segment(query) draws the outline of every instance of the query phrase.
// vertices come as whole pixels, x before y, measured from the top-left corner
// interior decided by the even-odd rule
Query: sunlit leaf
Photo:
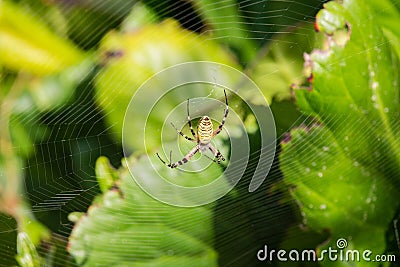
[[[103,53],[103,60],[108,63],[100,72],[96,80],[96,100],[105,112],[106,118],[114,133],[116,138],[120,139],[122,135],[123,120],[129,103],[137,90],[146,80],[156,73],[176,64],[186,62],[208,60],[235,67],[239,67],[232,56],[216,43],[192,32],[185,30],[175,21],[168,20],[158,24],[150,24],[142,27],[136,31],[123,33],[111,32],[104,37],[100,49]],[[168,114],[177,104],[176,99],[157,109],[160,114]],[[140,129],[133,122],[125,125],[131,130],[127,131],[133,134]],[[186,75],[196,80],[199,73],[186,73]],[[150,120],[149,124],[159,126],[161,121]],[[164,83],[169,83],[178,77],[167,77],[170,79]],[[134,108],[141,110],[142,106]],[[158,92],[162,96],[161,88]]]
[[[19,234],[18,232],[17,243],[17,254],[16,258],[20,265],[21,266],[31,267],[35,267],[40,266],[41,259],[40,258],[38,254],[34,245],[27,234],[24,232],[20,232]]]
[[[79,50],[70,42],[57,36],[44,24],[36,17],[21,6],[14,5],[11,1],[2,1],[0,4],[0,64],[14,70],[22,70],[39,75],[45,75],[57,73],[65,68],[79,63],[84,57],[83,53]]]
[[[96,175],[101,191],[104,193],[109,190],[117,179],[118,175],[116,171],[112,167],[107,157],[101,157],[97,159],[96,166]]]

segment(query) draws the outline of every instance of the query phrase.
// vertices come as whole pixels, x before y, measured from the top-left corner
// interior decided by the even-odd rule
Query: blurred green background
[[[268,264],[257,260],[256,254],[265,244],[274,249],[312,249],[318,251],[336,244],[337,238],[346,238],[351,249],[372,249],[375,253],[399,255],[400,146],[399,139],[400,96],[398,67],[400,55],[400,3],[388,0],[372,1],[349,0],[332,2],[317,0],[228,0],[220,1],[198,0],[187,1],[79,0],[0,0],[0,266],[9,266],[255,266]],[[249,137],[251,156],[244,175],[233,191],[214,203],[194,208],[180,208],[161,203],[148,196],[134,182],[127,169],[131,165],[141,168],[144,177],[151,175],[141,157],[146,152],[139,149],[141,140],[135,138],[140,127],[135,121],[125,126],[132,135],[132,142],[122,147],[122,131],[125,111],[136,90],[149,78],[167,67],[189,61],[213,61],[233,67],[247,74],[259,87],[274,115],[277,139],[276,155],[267,179],[256,192],[248,193],[248,185],[255,170],[261,147],[260,132],[252,114],[244,102],[262,106],[261,101],[251,96],[244,100],[232,97],[230,105],[241,117],[247,132],[237,134]],[[268,263],[274,266],[396,266],[395,263],[303,262],[281,262],[275,259]],[[166,113],[178,104],[171,100],[160,107],[159,117],[155,116],[148,123],[157,130],[163,126]],[[225,165],[213,167],[192,177],[206,182],[212,174],[223,173]],[[149,138],[151,154],[161,147],[160,131]],[[221,137],[221,150],[228,155],[228,139]],[[175,179],[180,173],[170,172],[160,163],[160,170]],[[125,162],[123,150],[133,152]],[[175,134],[168,141],[177,140]]]

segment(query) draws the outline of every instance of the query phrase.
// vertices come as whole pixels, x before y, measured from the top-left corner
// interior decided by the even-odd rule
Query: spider
[[[211,143],[212,138],[213,138],[221,132],[227,118],[229,110],[228,102],[226,92],[224,88],[225,102],[226,106],[223,118],[220,124],[216,130],[213,130],[213,125],[210,117],[206,116],[201,117],[198,123],[197,128],[197,133],[194,132],[191,122],[191,119],[189,113],[189,98],[187,101],[187,116],[188,122],[190,129],[193,138],[186,135],[181,131],[172,123],[171,124],[176,130],[179,134],[189,141],[196,142],[196,146],[186,154],[184,158],[174,163],[171,162],[171,158],[172,150],[170,156],[170,163],[168,164],[156,153],[161,162],[171,168],[175,168],[186,163],[198,152],[203,153],[209,150],[212,152],[216,159],[217,160],[210,159],[219,164],[220,164],[221,160],[225,162],[225,159],[218,149],[215,148]]]

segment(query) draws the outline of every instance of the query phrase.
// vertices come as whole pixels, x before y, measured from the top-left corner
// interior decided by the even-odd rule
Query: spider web
[[[101,155],[108,157],[114,167],[119,167],[123,155],[121,142],[115,136],[119,134],[107,118],[109,111],[118,107],[108,107],[107,111],[101,108],[95,98],[95,82],[98,66],[94,66],[76,82],[77,86],[62,105],[37,112],[26,113],[16,116],[11,116],[11,111],[0,119],[2,128],[7,123],[5,118],[10,118],[10,127],[22,125],[31,141],[24,144],[13,142],[13,152],[21,158],[20,171],[24,178],[21,182],[22,199],[28,203],[26,210],[53,232],[53,241],[63,250],[66,246],[73,224],[67,218],[70,213],[76,211],[86,212],[93,200],[100,192],[95,174],[95,161]],[[312,29],[315,16],[325,1],[318,0],[308,1],[265,0],[259,1],[241,0],[237,1],[223,0],[206,4],[200,8],[190,1],[161,1],[147,0],[142,2],[152,8],[160,19],[173,18],[179,21],[181,26],[200,35],[223,45],[230,49],[244,68],[257,64],[264,52],[264,47],[273,39],[276,34],[289,35],[293,33],[293,29]],[[255,254],[261,245],[267,241],[269,245],[277,247],[282,241],[296,216],[292,203],[282,205],[277,203],[284,201],[286,196],[281,192],[269,195],[263,193],[283,178],[276,160],[267,179],[258,191],[240,199],[241,203],[233,202],[246,210],[241,214],[237,215],[228,204],[218,206],[216,213],[216,225],[231,225],[240,229],[257,229],[253,232],[243,231],[237,236],[230,232],[217,235],[215,247],[220,253],[220,261],[222,266],[247,264],[256,265]],[[95,50],[103,36],[112,29],[118,29],[133,6],[133,1],[64,1],[45,1],[41,3],[33,1],[17,1],[20,6],[29,10],[37,19],[51,26],[57,33],[56,24],[52,19],[54,8],[60,8],[69,28],[69,37],[83,49]],[[313,118],[300,115],[289,101],[283,101],[281,105],[272,106],[273,112],[292,112],[296,114],[287,120],[278,123],[278,141],[286,138],[285,132],[295,126],[311,122]],[[6,241],[0,245],[0,258],[4,259],[0,264],[8,265],[15,264],[14,259],[16,252],[15,246],[5,234],[16,233],[18,229],[15,222],[1,218],[3,227],[0,232]],[[56,254],[53,263],[60,266],[67,265],[70,259],[65,253]],[[258,148],[252,148],[248,169],[254,168],[257,163]],[[221,11],[221,16],[210,22],[203,21],[206,12],[217,12]],[[244,179],[236,186],[240,193],[247,190],[249,179]],[[257,240],[258,244],[245,249],[241,246],[236,247],[237,242],[249,242]],[[241,51],[241,45],[254,44],[254,50],[246,54]],[[232,17],[224,14],[224,8],[237,9],[237,17]],[[341,124],[343,117],[331,117],[332,124]],[[100,95],[101,102],[106,103],[114,95]],[[236,254],[237,258],[224,258],[226,250]],[[294,49],[302,50],[299,43],[288,41]],[[41,245],[38,252],[45,254],[47,250]],[[85,9],[93,21],[85,19]],[[299,231],[294,237],[302,236]],[[282,40],[281,45],[289,45]],[[16,75],[10,71],[7,75]],[[313,155],[309,155],[311,164]],[[227,213],[232,216],[220,216]]]

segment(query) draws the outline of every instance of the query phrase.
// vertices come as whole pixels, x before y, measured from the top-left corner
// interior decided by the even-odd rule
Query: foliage
[[[318,29],[326,34],[327,50],[316,50],[306,57],[306,65],[312,69],[312,82],[309,88],[295,90],[297,104],[303,112],[318,119],[314,124],[292,130],[290,137],[282,145],[281,164],[286,183],[293,185],[292,194],[298,202],[304,218],[304,224],[312,229],[319,231],[327,228],[331,233],[328,241],[319,248],[336,247],[336,241],[340,238],[347,238],[349,248],[361,250],[369,249],[377,254],[384,253],[387,247],[385,234],[399,206],[399,181],[396,174],[400,171],[400,154],[398,126],[399,108],[399,78],[398,71],[399,57],[397,40],[389,37],[396,29],[380,23],[386,15],[373,6],[365,5],[358,1],[344,1],[344,3],[328,2],[318,14],[316,24]],[[386,7],[385,11],[399,18],[397,10],[386,1],[379,2]],[[335,265],[326,261],[324,265]]]
[[[69,66],[79,63],[83,58],[83,54],[69,42],[60,38],[54,34],[42,23],[36,17],[25,10],[20,9],[9,1],[2,1],[0,15],[0,52],[1,64],[14,70],[24,70],[37,75],[42,75],[51,74],[62,70]]]
[[[141,27],[139,31],[119,33],[120,32],[111,32],[104,37],[100,49],[104,55],[109,54],[112,52],[119,55],[114,58],[109,58],[107,64],[100,72],[96,80],[96,97],[99,104],[106,113],[107,120],[112,127],[116,138],[121,138],[122,134],[124,115],[131,99],[139,87],[149,78],[167,67],[180,63],[191,61],[214,61],[232,66],[238,66],[233,59],[232,56],[215,43],[195,34],[181,28],[175,21],[168,20],[158,24],[151,24]],[[130,128],[129,132],[135,132],[137,128],[134,122],[125,126]],[[160,122],[150,120],[148,123],[160,125]],[[173,106],[172,103],[168,107],[164,107],[165,112]],[[152,57],[154,60],[147,60]]]
[[[40,258],[36,250],[34,245],[27,234],[23,232],[19,232],[21,233],[18,233],[17,242],[17,246],[18,254],[16,258],[17,258],[18,263],[22,266],[32,267],[41,265],[40,264]]]
[[[111,189],[103,194],[88,211],[88,214],[80,216],[70,237],[69,250],[79,264],[90,266],[98,264],[103,264],[117,266],[123,266],[127,265],[134,266],[217,266],[217,256],[215,251],[212,247],[213,234],[212,227],[212,205],[190,208],[171,206],[160,202],[147,195],[134,181],[128,169],[124,167],[118,170],[113,170],[102,160],[98,160],[96,168],[100,173],[105,171],[113,176],[120,176]],[[169,171],[159,161],[158,167],[162,172]],[[126,164],[139,165],[144,162],[139,159]],[[144,167],[141,174],[146,175]]]
[[[336,247],[337,238],[346,238],[349,249],[371,250],[375,253],[393,253],[398,250],[399,182],[400,150],[398,129],[399,111],[400,6],[396,1],[382,0],[365,1],[357,0],[332,1],[325,4],[320,0],[277,1],[265,0],[187,1],[161,0],[143,1],[107,0],[99,2],[89,0],[73,1],[0,0],[0,245],[1,265],[46,266],[102,265],[113,266],[252,266],[266,263],[256,261],[256,252],[266,244],[274,248],[315,249],[319,252],[328,247]],[[223,165],[212,164],[203,171],[192,174],[169,169],[158,160],[154,153],[176,145],[183,151],[189,151],[194,145],[181,137],[171,127],[163,133],[158,130],[166,125],[166,115],[195,94],[165,96],[166,101],[159,101],[156,111],[124,125],[124,116],[131,99],[145,81],[168,67],[189,61],[212,61],[227,65],[245,73],[256,83],[273,111],[278,135],[281,140],[273,166],[264,184],[254,193],[247,192],[260,152],[260,128],[245,101],[259,107],[265,102],[260,97],[244,93],[246,100],[230,93],[230,116],[224,129],[232,138],[249,137],[250,155],[242,178],[231,192],[216,202],[198,207],[175,207],[153,199],[136,183],[133,177],[153,182],[160,176],[183,187],[203,186],[220,176],[224,181],[216,191],[228,188],[231,177],[223,176],[227,163],[237,166],[228,159],[231,146],[224,132],[213,141],[227,158]],[[188,71],[169,76],[159,84],[170,84],[181,76],[200,77],[201,73]],[[221,115],[223,109],[193,106],[192,112]],[[148,149],[142,150],[141,119],[152,133],[145,137]],[[203,85],[200,91],[211,98],[219,95],[211,88]],[[323,261],[314,266],[348,266],[352,264]],[[123,126],[130,137],[129,143],[121,144]],[[205,159],[196,154],[190,166],[198,166]],[[274,265],[304,266],[302,264],[272,261]],[[180,198],[177,192],[167,192],[171,197]],[[144,104],[139,102],[133,109],[141,110]],[[160,181],[152,186],[164,190]],[[234,112],[241,121],[231,119]],[[163,93],[159,86],[153,92]],[[223,77],[231,81],[238,77]],[[194,196],[184,196],[191,201]]]

